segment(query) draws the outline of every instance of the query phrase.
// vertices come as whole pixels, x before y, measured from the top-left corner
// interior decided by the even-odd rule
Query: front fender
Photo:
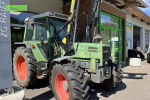
[[[16,42],[15,44],[14,42],[13,53],[16,49],[17,48],[23,46],[23,47],[30,48],[30,45],[27,43],[20,42]]]
[[[52,66],[56,63],[60,63],[64,61],[70,61],[68,59],[72,58],[72,56],[63,56],[65,57],[60,57],[55,59],[51,62],[50,66]]]

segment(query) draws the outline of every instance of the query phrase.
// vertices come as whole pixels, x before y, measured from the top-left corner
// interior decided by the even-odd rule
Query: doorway
[[[122,65],[123,57],[124,56],[123,51],[124,44],[123,43],[123,19],[116,16],[114,16],[105,12],[101,12],[101,26],[100,24],[101,33],[103,36],[103,37],[102,41],[104,45],[109,45],[111,49],[111,55],[113,62],[118,63],[121,65]]]
[[[12,50],[13,53],[14,51],[14,44],[17,42],[23,42],[24,30],[24,25],[11,25],[11,42],[13,52]]]
[[[140,38],[141,32],[141,28],[137,26],[133,26],[133,49],[137,49],[135,48],[140,47],[140,43],[141,39]]]

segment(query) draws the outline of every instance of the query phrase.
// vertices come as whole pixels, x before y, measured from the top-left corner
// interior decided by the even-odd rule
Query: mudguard
[[[27,43],[19,42],[17,42],[13,44],[13,48],[12,51],[14,52],[15,51],[17,47],[21,47],[22,46],[28,48],[30,48],[30,45]]]
[[[21,42],[17,42],[16,44],[15,42],[15,47],[20,46],[24,46],[28,48],[30,48],[30,45],[27,43]]]
[[[65,56],[63,57],[57,58],[52,61],[51,64],[52,65],[57,62],[60,63],[61,61],[68,60],[70,58],[72,58],[72,56]]]

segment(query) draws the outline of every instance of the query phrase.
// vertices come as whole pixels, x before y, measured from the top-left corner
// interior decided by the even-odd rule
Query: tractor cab
[[[58,16],[59,14],[48,12],[49,13],[41,14],[41,16],[39,15],[29,18],[28,17],[25,21],[26,25],[26,30],[27,34],[25,35],[24,40],[31,40],[31,37],[34,38],[33,35],[35,35],[35,40],[45,40],[54,36],[57,31],[65,24],[67,20],[67,16],[66,15],[62,15],[61,13],[61,17]],[[61,40],[64,36],[66,32],[67,28],[66,26],[64,29],[65,30],[60,31],[62,32],[57,34],[61,37],[60,38]],[[36,34],[33,34],[34,32],[35,29]]]
[[[25,29],[24,42],[29,44],[32,48],[32,51],[35,56],[35,57],[39,62],[42,61],[48,62],[49,59],[53,58],[54,55],[60,56],[62,54],[60,54],[62,50],[59,50],[60,47],[58,47],[62,44],[61,40],[62,41],[65,36],[65,35],[67,32],[67,26],[63,28],[64,29],[59,32],[58,32],[60,28],[64,26],[64,25],[67,21],[68,16],[67,15],[50,12],[48,12],[46,13],[34,16],[25,20]],[[73,41],[73,33],[71,30],[71,33],[70,40]],[[56,52],[51,52],[54,51]]]

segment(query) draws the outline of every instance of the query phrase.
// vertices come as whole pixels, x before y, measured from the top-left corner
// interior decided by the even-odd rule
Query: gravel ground
[[[124,76],[123,83],[116,89],[112,91],[104,91],[101,89],[99,88],[101,87],[95,84],[92,84],[91,87],[92,87],[89,93],[90,95],[90,96],[89,100],[143,100],[150,100],[150,64],[147,64],[145,60],[143,63],[142,61],[142,66],[140,67],[135,67],[127,66],[123,68],[124,74],[123,74]],[[55,100],[51,91],[48,87],[47,85],[43,85],[45,86],[34,89],[30,89],[26,90],[25,88],[25,96],[26,100]],[[15,81],[14,84],[16,84]]]

